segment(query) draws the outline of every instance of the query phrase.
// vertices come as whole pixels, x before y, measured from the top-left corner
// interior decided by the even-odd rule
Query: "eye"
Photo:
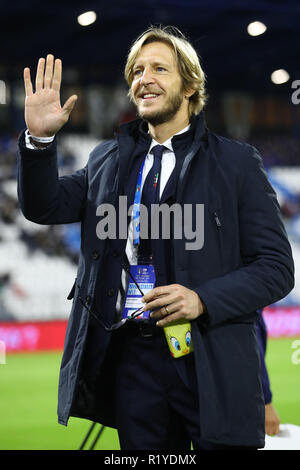
[[[156,71],[161,72],[163,72],[167,70],[163,67],[159,66],[157,68],[156,66]]]
[[[134,77],[139,76],[142,72],[142,70],[140,69],[136,69],[133,71],[133,75]]]
[[[175,337],[171,337],[170,340],[171,344],[175,350],[179,351],[181,349],[180,346],[179,342]]]
[[[189,348],[191,345],[191,332],[189,331],[188,330],[185,336],[186,344]]]

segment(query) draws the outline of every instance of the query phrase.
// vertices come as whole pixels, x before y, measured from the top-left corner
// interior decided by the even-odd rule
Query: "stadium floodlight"
[[[283,69],[277,69],[279,70],[275,70],[271,75],[271,80],[275,85],[286,83],[290,78],[290,77],[287,71]]]
[[[2,80],[0,80],[0,104],[4,104],[3,105],[7,104],[7,98],[6,87],[6,83]]]
[[[96,13],[93,11],[88,11],[78,16],[77,19],[78,23],[82,26],[87,26],[95,22],[97,17]]]
[[[263,34],[267,29],[266,25],[263,23],[259,21],[254,21],[248,25],[247,30],[248,34],[252,36],[257,36]]]

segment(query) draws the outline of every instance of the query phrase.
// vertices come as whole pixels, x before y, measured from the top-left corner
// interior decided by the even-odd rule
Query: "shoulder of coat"
[[[117,142],[114,138],[109,140],[104,140],[97,145],[92,151],[90,154],[90,158],[95,159],[103,157],[107,157],[113,154],[117,149]]]
[[[234,160],[235,161],[237,160],[240,161],[245,159],[257,152],[256,148],[249,144],[248,143],[229,138],[209,132],[209,139],[210,145],[212,145],[217,157],[221,157],[225,158],[227,162]]]

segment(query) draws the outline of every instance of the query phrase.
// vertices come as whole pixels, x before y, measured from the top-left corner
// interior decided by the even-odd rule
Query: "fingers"
[[[189,320],[195,319],[204,312],[203,306],[199,296],[196,292],[183,286],[176,284],[158,287],[153,289],[144,296],[143,299],[146,303],[143,309],[145,311],[152,310],[151,318],[159,319],[158,326],[163,326],[180,319]]]
[[[78,97],[76,96],[78,95],[72,95],[66,102],[63,107],[63,111],[68,115],[69,115],[74,107]]]
[[[56,59],[54,62],[54,57],[52,54],[48,54],[46,59],[41,57],[38,62],[37,71],[36,75],[35,88],[37,92],[43,89],[43,88],[48,89],[52,88],[56,91],[60,91],[61,82],[62,74],[62,63],[60,59]]]
[[[178,285],[169,285],[167,286],[162,286],[155,288],[146,294],[143,299],[146,303],[143,310],[148,311],[149,310],[153,312],[150,314],[151,318],[159,320],[157,323],[158,326],[162,326],[167,323],[169,323],[178,319],[182,316],[182,312],[180,311],[182,307],[182,303],[181,299],[178,295]]]
[[[62,75],[62,63],[60,59],[56,59],[54,65],[54,71],[52,84],[52,88],[57,91],[59,92],[60,90]]]
[[[165,295],[161,296],[150,302],[148,302],[144,305],[143,310],[146,311],[153,311],[155,314],[154,318],[158,318],[161,316],[160,314],[161,310],[165,315],[167,314],[165,308],[167,305],[169,310],[169,305],[174,303],[178,301],[179,299],[175,296],[171,294],[169,295]]]
[[[148,303],[164,295],[167,295],[172,291],[173,285],[169,285],[167,286],[162,286],[156,287],[143,296],[142,301],[146,303]]]
[[[45,60],[44,58],[40,58],[38,63],[36,76],[35,87],[36,92],[40,91],[43,87],[44,81],[44,76]]]
[[[276,423],[268,422],[267,424],[266,422],[265,430],[266,434],[270,436],[276,435],[278,434],[280,429],[279,430],[279,425]]]
[[[24,81],[25,91],[26,97],[31,96],[33,93],[32,84],[31,79],[30,70],[27,66],[24,70]]]
[[[182,321],[186,320],[185,318],[180,311],[179,309],[178,311],[159,320],[156,324],[159,327],[163,327],[171,324],[175,322],[180,320]]]
[[[163,318],[172,314],[180,310],[181,308],[181,304],[177,302],[173,302],[171,303],[167,305],[167,304],[156,310],[151,313],[151,318]]]
[[[54,57],[52,54],[48,54],[47,56],[45,72],[44,81],[44,88],[50,88],[52,83],[53,73]]]
[[[152,310],[157,309],[176,301],[180,300],[179,296],[180,294],[179,290],[177,285],[170,285],[166,286],[160,286],[153,289],[143,296],[142,300],[145,303],[144,310]]]
[[[167,324],[171,323],[177,320],[182,319],[182,310],[181,312],[182,305],[181,303],[177,303],[175,302],[161,308],[150,314],[151,318],[156,319],[158,319],[157,326],[163,326]]]

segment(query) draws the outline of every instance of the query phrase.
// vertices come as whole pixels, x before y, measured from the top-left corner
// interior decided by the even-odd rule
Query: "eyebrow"
[[[170,66],[171,65],[161,61],[155,61],[150,64],[153,66],[161,66],[166,67],[166,68]],[[143,65],[143,64],[138,62],[133,65],[133,70],[134,70],[139,67],[142,67]]]

